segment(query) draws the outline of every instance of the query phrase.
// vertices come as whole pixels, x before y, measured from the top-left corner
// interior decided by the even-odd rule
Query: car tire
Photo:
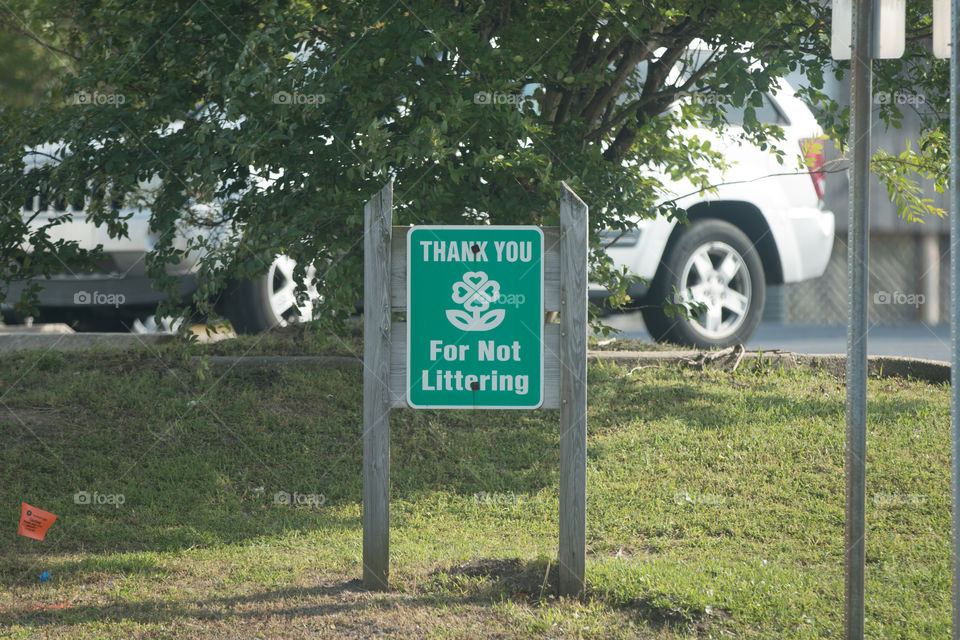
[[[237,333],[257,333],[294,323],[312,320],[315,306],[321,299],[316,287],[315,270],[311,267],[307,269],[307,299],[298,308],[294,292],[296,287],[293,274],[297,262],[287,256],[278,255],[266,273],[257,278],[230,282],[220,304],[221,311],[230,321]]]
[[[765,301],[765,277],[762,262],[754,246],[743,232],[732,224],[716,219],[702,219],[681,230],[668,246],[642,311],[647,329],[655,340],[702,348],[726,347],[746,342],[759,325]],[[679,314],[667,315],[662,302],[672,299],[675,289],[681,301],[705,304],[703,313],[691,313],[686,318]]]

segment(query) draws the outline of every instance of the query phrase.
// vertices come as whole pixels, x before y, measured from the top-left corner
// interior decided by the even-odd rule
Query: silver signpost
[[[851,95],[852,121],[850,146],[853,154],[850,176],[850,208],[848,228],[848,315],[846,378],[846,443],[845,458],[846,480],[845,558],[845,626],[847,639],[863,639],[864,626],[865,534],[865,487],[867,364],[867,335],[869,200],[869,177],[872,86],[871,56],[873,35],[873,0],[853,0],[853,52],[851,62]]]
[[[953,606],[952,635],[955,640],[960,640],[960,254],[960,180],[960,47],[955,44],[960,42],[960,0],[952,0],[952,7],[947,16],[934,16],[950,21],[950,155],[951,169],[950,222],[951,305],[950,309],[952,354],[951,367],[951,408],[952,534],[952,600]],[[935,24],[935,32],[941,27]],[[943,55],[942,49],[936,54]]]
[[[847,389],[846,602],[846,632],[848,638],[862,638],[864,631],[864,504],[866,389],[866,301],[869,217],[868,188],[871,76],[870,57],[899,57],[903,54],[905,32],[903,0],[881,0],[879,15],[874,13],[872,0],[853,0],[852,16],[849,0],[833,0],[832,51],[834,59],[846,59],[852,18],[853,51],[851,85],[852,124],[851,145],[853,156],[848,254],[848,282],[850,322],[848,330]],[[960,41],[960,0],[932,0],[932,42],[934,56],[950,59],[950,136],[951,377],[952,606],[952,638],[960,640],[960,254],[960,92],[960,48],[952,45]]]
[[[831,52],[834,59],[851,60],[851,116],[850,149],[853,157],[849,170],[850,196],[847,251],[848,317],[846,376],[846,437],[845,460],[846,483],[845,502],[845,634],[848,639],[862,639],[864,634],[865,552],[865,477],[867,397],[867,352],[869,261],[869,174],[871,151],[872,95],[872,58],[901,58],[905,48],[905,0],[832,0]]]

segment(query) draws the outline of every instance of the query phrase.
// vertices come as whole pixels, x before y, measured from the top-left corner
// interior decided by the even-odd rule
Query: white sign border
[[[406,266],[406,346],[405,370],[406,386],[405,392],[407,406],[414,409],[462,409],[485,410],[534,410],[542,407],[544,400],[544,352],[545,348],[544,335],[544,261],[546,254],[545,240],[542,228],[536,225],[411,225],[408,230],[406,240],[407,247]],[[540,335],[539,362],[539,397],[536,404],[520,406],[516,405],[506,406],[492,405],[417,405],[411,401],[411,359],[412,351],[411,332],[413,324],[411,320],[411,288],[412,284],[411,269],[412,254],[411,249],[412,238],[414,230],[431,230],[464,230],[491,231],[495,230],[536,231],[540,237],[539,275],[540,293],[539,331]]]

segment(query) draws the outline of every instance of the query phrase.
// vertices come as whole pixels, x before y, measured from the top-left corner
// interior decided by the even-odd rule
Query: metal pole
[[[952,547],[953,569],[952,573],[953,601],[952,638],[960,640],[960,309],[960,235],[960,107],[960,22],[960,0],[952,0],[950,15],[950,38],[951,46],[950,69],[950,147],[951,169],[950,218],[950,252],[951,304],[950,308],[952,359],[951,373],[952,509]]]
[[[873,31],[872,26],[873,0],[854,0],[851,67],[851,97],[852,121],[850,146],[853,156],[850,172],[850,203],[848,233],[848,316],[846,382],[846,439],[845,460],[846,482],[845,546],[845,620],[846,638],[860,640],[864,635],[865,531],[865,487],[868,265],[870,128],[871,124]]]

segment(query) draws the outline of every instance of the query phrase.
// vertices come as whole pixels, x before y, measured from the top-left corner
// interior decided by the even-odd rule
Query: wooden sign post
[[[364,339],[363,408],[363,583],[369,589],[385,590],[388,586],[389,554],[389,414],[391,405],[389,388],[391,336],[391,314],[390,277],[392,226],[392,181],[366,204],[364,228]]]
[[[389,409],[407,407],[507,408],[511,409],[560,408],[559,592],[564,595],[581,595],[585,584],[587,267],[588,208],[566,184],[561,185],[559,227],[429,226],[401,227],[392,225],[392,186],[390,182],[365,205],[363,473],[363,583],[368,589],[387,590],[389,571]],[[411,325],[390,321],[393,312],[407,313]],[[544,324],[544,314],[559,311],[560,324]],[[419,287],[429,287],[434,296],[418,296]]]

